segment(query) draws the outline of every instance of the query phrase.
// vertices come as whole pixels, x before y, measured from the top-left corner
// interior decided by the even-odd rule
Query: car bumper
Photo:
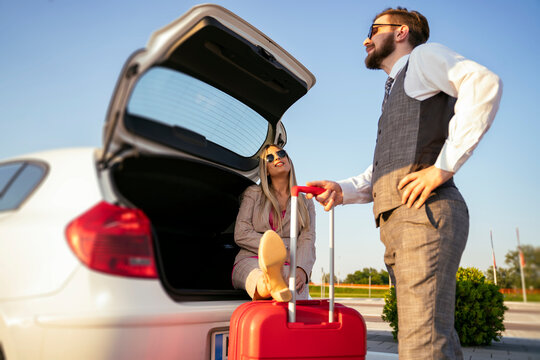
[[[60,292],[45,296],[7,301],[0,303],[4,328],[0,330],[2,344],[7,358],[11,360],[24,359],[151,359],[209,359],[212,332],[228,329],[230,316],[241,301],[185,302],[176,303],[167,296],[158,280],[130,279],[100,274],[80,266]]]

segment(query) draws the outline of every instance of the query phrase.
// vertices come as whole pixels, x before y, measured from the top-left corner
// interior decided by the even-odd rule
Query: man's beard
[[[379,50],[376,46],[371,53],[366,56],[365,60],[365,64],[368,69],[380,69],[383,60],[391,54],[395,49],[395,43],[393,37],[393,33],[389,33],[387,37],[383,41]]]

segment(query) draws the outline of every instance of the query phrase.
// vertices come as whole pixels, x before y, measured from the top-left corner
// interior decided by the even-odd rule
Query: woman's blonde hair
[[[266,154],[269,147],[275,147],[279,149],[283,149],[275,144],[270,144],[265,146],[259,159],[259,165],[260,185],[265,196],[261,197],[260,209],[266,209],[266,207],[271,207],[272,215],[273,213],[274,224],[276,224],[275,218],[277,221],[276,229],[282,230],[282,219],[281,214],[284,209],[280,209],[278,200],[271,185],[271,180],[267,170]],[[307,207],[306,200],[303,194],[298,197],[297,210],[298,228],[299,230],[303,228],[309,229],[310,223],[309,213]],[[297,184],[293,163],[288,154],[287,155],[291,168],[289,175],[289,193],[291,188]],[[262,218],[264,212],[260,211],[260,215]]]

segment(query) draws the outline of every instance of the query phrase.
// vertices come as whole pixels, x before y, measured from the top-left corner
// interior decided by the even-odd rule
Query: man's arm
[[[457,99],[455,106],[455,113],[449,123],[448,136],[434,165],[430,167],[408,175],[399,182],[398,189],[404,189],[402,203],[410,207],[416,202],[415,207],[421,207],[431,192],[453,176],[471,155],[481,139],[491,125],[498,109],[502,92],[502,83],[499,77],[480,64],[465,58],[440,44],[428,44],[417,47],[411,54],[405,84],[405,90],[408,95],[422,101],[441,91]]]
[[[337,205],[343,204],[364,203],[368,203],[373,201],[372,192],[372,186],[371,182],[372,176],[372,164],[363,173],[357,176],[336,182],[327,180],[307,182],[306,186],[315,186],[327,189],[328,190],[314,198],[324,206],[325,211],[328,211]],[[312,198],[313,194],[306,194],[307,198]]]

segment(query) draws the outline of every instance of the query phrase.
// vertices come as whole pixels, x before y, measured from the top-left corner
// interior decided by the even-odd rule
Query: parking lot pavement
[[[505,315],[505,325],[506,329],[500,342],[494,342],[489,346],[463,347],[464,360],[478,360],[495,359],[504,360],[508,359],[515,360],[540,360],[540,303],[525,303],[506,302],[509,309]],[[393,338],[389,325],[381,320],[380,316],[384,305],[384,300],[375,298],[367,299],[341,299],[335,301],[347,306],[355,308],[363,315],[368,329],[367,340],[367,360],[382,360],[397,359],[397,343]]]
[[[464,360],[480,360],[495,359],[504,360],[508,359],[515,360],[540,360],[540,339],[529,339],[509,337],[503,337],[501,341],[492,343],[490,346],[463,347]],[[366,322],[368,327],[367,344],[368,355],[367,360],[397,359],[397,343],[394,339],[390,331],[378,330],[370,330],[370,324]]]
[[[398,359],[398,355],[393,353],[389,353],[377,352],[368,351],[366,356],[366,360],[393,360]]]

